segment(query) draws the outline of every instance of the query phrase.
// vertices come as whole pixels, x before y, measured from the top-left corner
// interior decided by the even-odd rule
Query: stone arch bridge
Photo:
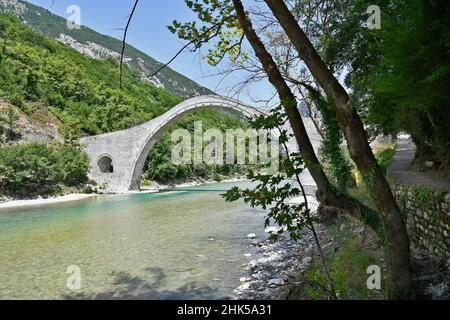
[[[90,158],[90,167],[89,178],[106,186],[107,193],[122,193],[140,189],[141,176],[147,158],[152,148],[161,136],[166,131],[181,118],[200,109],[209,108],[243,119],[251,118],[266,113],[266,111],[246,105],[236,100],[218,96],[201,96],[184,101],[159,117],[135,127],[125,130],[89,137],[82,138],[81,142]],[[305,125],[315,148],[319,146],[320,142],[314,126],[309,118],[304,118]],[[289,145],[290,151],[298,150],[296,142],[290,140]],[[307,184],[313,184],[311,177],[307,174]]]

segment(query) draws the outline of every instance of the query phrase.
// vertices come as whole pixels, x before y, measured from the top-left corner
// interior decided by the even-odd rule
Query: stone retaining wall
[[[446,260],[450,262],[450,193],[422,186],[406,186],[404,185],[395,187],[395,192],[397,200],[402,210],[406,217],[408,231],[411,241],[413,247],[419,249],[423,250],[433,256]]]

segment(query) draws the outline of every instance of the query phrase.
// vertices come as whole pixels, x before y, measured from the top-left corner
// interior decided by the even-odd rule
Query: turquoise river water
[[[242,202],[227,203],[220,195],[233,185],[244,186],[245,182],[201,186],[175,192],[112,196],[103,196],[72,203],[0,211],[0,299],[217,299],[230,297],[232,290],[239,285],[239,278],[244,275],[241,265],[249,261],[245,253],[255,254],[246,237],[247,233],[255,233],[264,238],[264,211],[251,209]],[[80,271],[81,289],[74,291],[67,288],[68,266],[78,266]]]

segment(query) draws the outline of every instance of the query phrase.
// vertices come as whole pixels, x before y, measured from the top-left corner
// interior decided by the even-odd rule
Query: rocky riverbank
[[[281,300],[292,299],[298,290],[304,280],[305,272],[312,262],[316,250],[312,233],[304,231],[301,241],[295,242],[286,234],[279,235],[277,240],[268,239],[264,241],[259,241],[255,239],[251,240],[252,245],[258,249],[258,254],[257,258],[242,266],[248,272],[248,276],[240,279],[241,285],[235,289],[233,293],[235,298],[241,300]],[[317,230],[319,235],[322,239],[326,238],[326,229],[319,225]]]
[[[242,268],[247,271],[248,275],[240,279],[241,285],[234,290],[233,294],[235,299],[243,300],[273,300],[302,299],[298,295],[299,289],[306,280],[305,275],[306,271],[312,262],[316,252],[316,247],[312,233],[309,231],[304,231],[300,240],[296,242],[290,239],[289,235],[285,233],[279,234],[276,240],[272,240],[270,236],[267,240],[259,240],[253,233],[247,236],[251,245],[257,248],[257,256],[247,264],[243,264]],[[317,232],[324,248],[328,248],[333,245],[332,239],[328,236],[326,228],[322,225],[316,225]],[[266,228],[266,233],[272,235],[275,233],[279,233],[279,229],[275,227]],[[317,208],[318,204],[315,199],[308,197],[313,211]],[[293,199],[292,202],[300,201],[297,199]]]

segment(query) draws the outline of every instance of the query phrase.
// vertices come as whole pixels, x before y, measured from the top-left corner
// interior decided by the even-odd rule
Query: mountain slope
[[[108,58],[119,59],[122,45],[121,41],[112,37],[100,34],[89,28],[83,27],[79,30],[71,30],[67,28],[65,19],[56,15],[45,9],[21,0],[0,0],[0,12],[8,12],[18,16],[21,21],[42,34],[49,37],[57,39],[72,48],[84,54],[94,58]],[[211,91],[201,86],[195,82],[169,68],[165,68],[156,77],[150,77],[162,64],[146,54],[131,46],[127,46],[125,60],[127,65],[133,70],[137,71],[140,75],[141,79],[158,87],[162,87],[173,94],[184,99],[199,95],[210,94]]]
[[[72,130],[78,127],[78,133],[89,135],[125,129],[149,120],[164,113],[182,100],[163,89],[141,81],[138,75],[125,68],[123,76],[123,88],[119,87],[119,72],[118,63],[111,59],[99,60],[93,59],[74,50],[55,40],[34,31],[20,22],[15,15],[0,13],[0,88],[0,97],[5,98],[26,113],[32,113],[34,108],[30,107],[30,102],[40,103],[50,109],[54,115]]]

